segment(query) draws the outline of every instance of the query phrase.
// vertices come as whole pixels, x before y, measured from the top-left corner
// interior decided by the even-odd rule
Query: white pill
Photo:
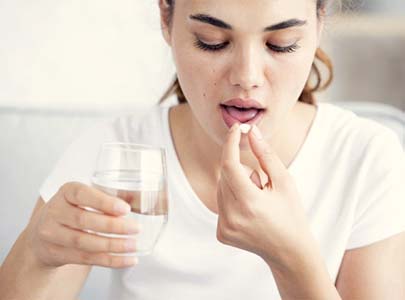
[[[246,134],[250,131],[251,127],[251,125],[247,124],[241,124],[240,127],[241,132],[245,134]]]

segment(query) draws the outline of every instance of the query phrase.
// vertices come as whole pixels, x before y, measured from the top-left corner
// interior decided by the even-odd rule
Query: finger
[[[130,212],[130,206],[124,201],[120,199],[110,196],[103,192],[94,188],[78,182],[75,182],[64,185],[61,190],[63,194],[66,201],[73,205],[84,207],[88,207],[93,208],[108,214],[117,215],[121,215],[126,214]]]
[[[116,256],[106,253],[102,253],[88,252],[81,250],[72,248],[68,248],[56,244],[52,244],[48,247],[53,256],[65,264],[97,265],[98,266],[113,268],[125,268],[130,267],[138,263],[138,258],[135,256]]]
[[[246,172],[244,166],[240,162],[240,150],[239,145],[241,137],[241,132],[238,123],[235,123],[231,128],[228,134],[227,139],[223,146],[221,161],[221,176],[228,184],[230,188],[234,193],[240,195],[242,199],[245,192],[250,192],[252,185]]]
[[[279,186],[283,184],[285,179],[288,172],[285,166],[271,146],[266,143],[256,125],[253,125],[252,129],[248,135],[251,148],[254,154],[257,158],[261,167],[268,177],[269,182],[272,188]]]
[[[62,224],[69,227],[77,229],[86,229],[98,232],[108,233],[125,234],[134,234],[139,233],[140,229],[139,223],[135,220],[131,218],[126,218],[107,215],[101,214],[95,212],[91,212],[84,209],[66,204],[67,207],[62,210],[64,213],[58,216],[58,221]]]
[[[161,190],[149,191],[147,192],[151,194],[145,200],[145,194],[141,191],[132,191],[120,190],[116,193],[116,197],[120,198],[129,204],[132,212],[141,213],[145,213],[145,201],[148,202],[147,205],[149,209],[148,213],[158,215],[166,214],[168,209],[167,204],[166,191],[163,189],[159,189]]]
[[[45,237],[43,238],[48,241],[64,247],[79,249],[84,251],[93,252],[112,252],[117,253],[136,252],[136,242],[134,237],[126,238],[107,237],[94,234],[56,224],[49,235],[49,238]]]
[[[241,137],[241,133],[240,128],[238,123],[235,123],[230,129],[226,140],[223,146],[222,157],[221,162],[224,163],[228,161],[231,161],[235,163],[240,163],[240,154],[239,145]]]

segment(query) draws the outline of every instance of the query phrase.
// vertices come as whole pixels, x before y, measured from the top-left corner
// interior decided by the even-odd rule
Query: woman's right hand
[[[70,182],[63,185],[58,191],[30,222],[25,231],[25,235],[28,242],[28,246],[44,267],[57,267],[67,264],[76,264],[95,265],[116,268],[128,267],[136,264],[137,260],[135,256],[115,256],[108,253],[117,253],[134,252],[136,248],[135,239],[133,235],[139,232],[139,225],[134,219],[121,217],[130,212],[130,206],[123,200],[108,195],[94,188],[78,182]],[[89,230],[97,232],[132,235],[132,237],[124,238],[106,237],[84,231]],[[83,207],[92,208],[100,212],[87,211]]]

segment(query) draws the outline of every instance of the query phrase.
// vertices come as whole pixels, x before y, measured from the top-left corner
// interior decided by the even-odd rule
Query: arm
[[[370,300],[389,299],[396,300],[405,299],[405,232],[394,236],[368,246],[346,251],[341,266],[336,283],[336,286],[343,299],[365,299]]]
[[[32,299],[52,299],[71,300],[76,299],[92,267],[88,265],[67,265],[56,268],[45,267],[39,263],[32,254],[30,250],[25,247],[25,232],[23,231],[12,248],[9,254],[0,268],[0,293],[3,300]],[[37,202],[32,215],[31,220],[35,217],[44,205],[44,201],[40,198]]]
[[[301,260],[297,260],[297,255],[292,259],[286,260],[282,267],[268,262],[273,274],[283,300],[294,299],[341,299],[372,300],[389,299],[396,300],[405,299],[405,232],[368,246],[346,251],[340,269],[336,283],[336,290],[332,284],[319,255],[314,252],[310,253]]]

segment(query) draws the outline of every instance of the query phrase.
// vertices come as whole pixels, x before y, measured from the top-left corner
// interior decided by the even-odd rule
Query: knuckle
[[[106,224],[106,228],[108,232],[115,233],[122,233],[123,229],[122,223],[115,219],[116,218],[111,217],[107,220]]]
[[[113,252],[121,250],[117,248],[120,248],[118,247],[116,242],[115,240],[111,238],[107,238],[105,242],[106,248],[108,252]]]
[[[52,239],[52,233],[50,228],[46,226],[41,226],[38,231],[39,238],[42,240],[43,240],[47,241]]]
[[[93,257],[91,253],[87,252],[81,252],[80,255],[80,259],[82,263],[87,264],[89,265],[93,263]]]
[[[64,183],[64,184],[60,186],[59,191],[63,193],[67,191],[70,187],[72,184],[69,182],[68,182]]]
[[[47,208],[46,215],[46,219],[49,220],[56,220],[58,218],[59,214],[59,209],[60,211],[58,204],[57,206],[55,202],[51,202],[47,203],[48,207]]]
[[[241,228],[241,223],[239,219],[240,218],[234,217],[228,217],[226,220],[225,224],[224,229],[229,232],[233,232],[238,231],[239,228]]]
[[[71,238],[71,244],[72,244],[74,248],[78,248],[78,249],[82,248],[83,244],[83,240],[81,235],[79,234],[74,233]]]
[[[51,245],[47,247],[47,259],[50,261],[60,263],[67,263],[67,257],[65,253],[62,252],[64,251],[60,251],[59,247],[58,247],[54,245]]]
[[[87,222],[86,213],[84,211],[80,210],[78,210],[74,215],[74,219],[75,223],[78,227],[83,229],[86,228]]]
[[[136,220],[130,219],[126,220],[125,220],[122,225],[125,232],[122,233],[129,233],[127,234],[135,233],[139,233],[140,231],[140,227],[139,223]]]
[[[111,255],[103,255],[101,259],[100,260],[100,264],[107,267],[113,267],[114,263],[114,257]]]
[[[265,149],[264,149],[262,153],[259,154],[259,157],[264,160],[268,162],[272,162],[274,159],[274,154],[273,150],[271,150],[267,148]]]
[[[106,200],[105,198],[106,196],[102,194],[100,194],[94,198],[94,202],[96,206],[100,208],[102,211],[107,212],[108,212],[113,210],[113,204]]]
[[[59,191],[60,192],[64,195],[67,194],[73,194],[73,196],[75,196],[78,188],[82,185],[81,184],[76,182],[66,182],[60,186]]]
[[[216,234],[217,240],[221,242],[222,243],[227,244],[228,242],[227,234],[226,233],[224,229],[220,227],[218,227]]]
[[[75,189],[73,195],[74,193],[74,198],[77,199],[82,199],[84,196],[86,192],[86,190],[87,190],[85,185],[77,185]]]
[[[223,170],[226,172],[231,172],[234,168],[234,162],[230,160],[225,160],[223,163]]]
[[[123,267],[128,265],[127,264],[126,262],[127,258],[125,256],[123,257],[118,256],[114,257],[115,256],[110,256],[110,267],[117,268]]]

